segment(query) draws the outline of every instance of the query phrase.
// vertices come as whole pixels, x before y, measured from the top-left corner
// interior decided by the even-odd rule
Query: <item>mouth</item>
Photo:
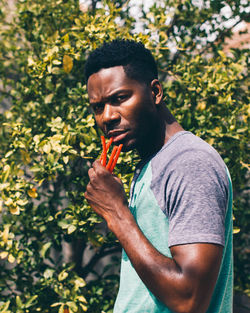
[[[127,135],[128,131],[124,130],[113,130],[108,132],[108,136],[109,138],[113,137],[113,142],[116,143],[121,142]]]

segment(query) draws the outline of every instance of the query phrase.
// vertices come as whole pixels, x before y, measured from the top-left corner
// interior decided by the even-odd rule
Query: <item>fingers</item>
[[[117,188],[117,182],[121,187],[122,183],[121,180],[117,177],[112,174],[103,166],[99,160],[96,160],[92,165],[92,166],[88,171],[88,175],[90,180],[89,183],[86,188],[86,191],[85,196],[88,200],[90,196],[95,194],[95,198],[96,196],[96,192],[103,192],[108,193],[116,188]]]
[[[122,180],[118,177],[113,174],[112,173],[113,178],[121,185],[123,185]]]
[[[96,176],[94,175],[106,177],[108,176],[112,176],[110,172],[103,166],[99,160],[95,160],[97,161],[94,161],[91,168],[89,169],[88,173],[90,178],[92,178]]]
[[[89,178],[93,177],[95,174],[95,172],[93,168],[91,168],[88,170],[88,174]]]
[[[102,165],[100,161],[98,160],[96,160],[92,165],[92,167],[88,170],[88,174],[90,179],[94,177],[97,174],[102,172],[102,169],[105,169]]]
[[[90,180],[86,190],[89,192],[90,192],[90,187],[96,190],[99,189],[103,189],[107,186],[106,185],[110,184],[110,179],[112,176],[108,170],[104,167],[102,165],[100,161],[98,160],[93,163],[91,168],[88,171],[88,175]],[[109,184],[108,182],[109,180]]]
[[[91,185],[93,184],[89,183],[86,188],[86,190],[84,194],[85,197],[89,204],[91,205],[95,199],[94,195],[95,191],[95,188]]]

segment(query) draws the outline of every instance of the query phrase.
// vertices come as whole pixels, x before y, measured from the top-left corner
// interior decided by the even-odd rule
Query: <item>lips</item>
[[[125,130],[113,130],[108,132],[108,137],[110,137],[108,138],[113,137],[113,142],[116,143],[122,141],[127,135],[127,131]]]

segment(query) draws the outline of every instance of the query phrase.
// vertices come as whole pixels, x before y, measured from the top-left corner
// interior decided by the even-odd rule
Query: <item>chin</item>
[[[133,150],[137,149],[136,148],[136,142],[134,140],[130,140],[126,142],[121,142],[123,145],[122,152],[127,152]]]
[[[127,146],[123,145],[122,152],[127,152],[133,150],[133,149]]]

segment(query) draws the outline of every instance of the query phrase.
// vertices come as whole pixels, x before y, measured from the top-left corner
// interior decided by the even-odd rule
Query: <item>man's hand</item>
[[[122,218],[124,214],[131,215],[127,205],[127,200],[123,186],[121,180],[113,175],[103,166],[101,164],[99,160],[98,160],[93,163],[92,168],[90,168],[88,172],[90,181],[86,189],[85,196],[90,205],[96,213],[103,217],[106,220],[109,227],[112,231],[112,224]]]

